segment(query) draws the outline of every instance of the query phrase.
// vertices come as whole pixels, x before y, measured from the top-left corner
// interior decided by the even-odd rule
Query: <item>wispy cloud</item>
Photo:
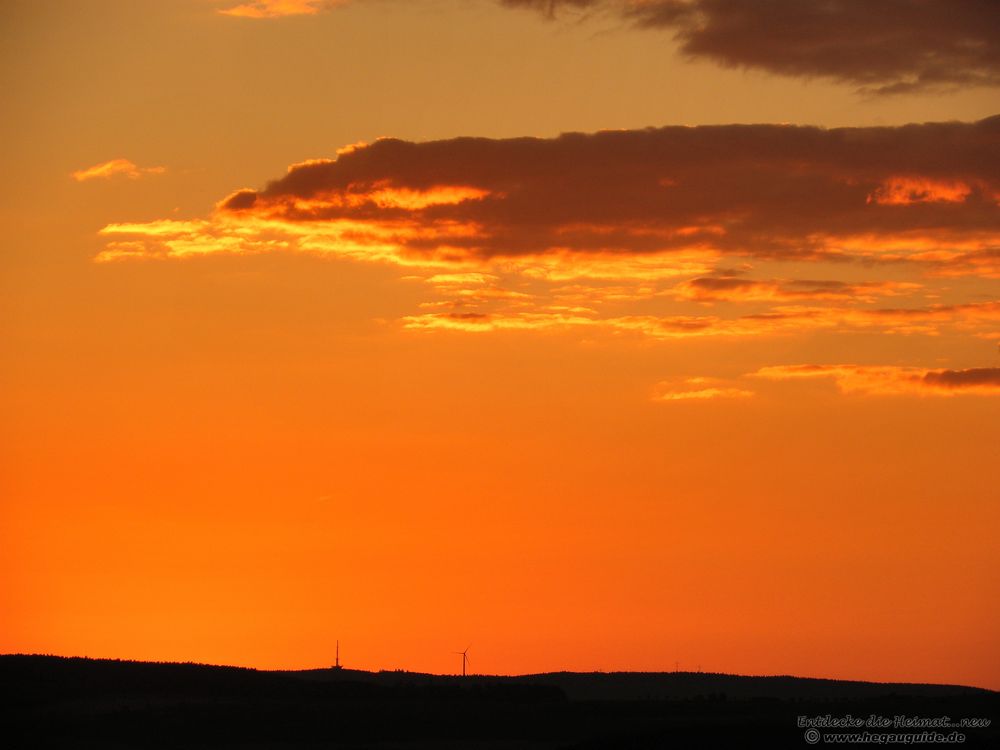
[[[759,395],[754,386],[762,381],[831,381],[842,394],[862,397],[899,396],[924,397],[947,397],[963,395],[982,396],[1000,396],[1000,368],[934,369],[915,367],[841,364],[827,365],[800,364],[765,367],[737,378],[698,377],[674,378],[657,383],[651,396],[654,402],[669,403],[673,402],[745,399]]]
[[[963,394],[1000,396],[1000,368],[977,368],[957,370],[888,366],[830,365],[808,365],[766,366],[751,375],[755,377],[775,380],[832,379],[840,391],[850,394],[881,395],[953,396]]]
[[[312,15],[335,5],[342,4],[343,0],[250,0],[252,1],[221,9],[217,12],[221,14],[234,17],[257,19],[268,19],[300,15]]]
[[[408,316],[403,319],[404,327],[420,330],[453,330],[474,333],[510,330],[540,331],[581,327],[617,334],[630,334],[656,340],[716,337],[737,338],[801,334],[822,331],[844,334],[852,332],[874,332],[903,335],[938,335],[944,331],[978,333],[993,329],[1000,320],[1000,301],[914,308],[891,308],[859,309],[848,307],[776,306],[762,312],[726,317],[710,315],[631,315],[604,317],[587,308],[545,309],[538,308],[527,311],[477,312],[439,312]]]
[[[124,177],[130,179],[137,179],[144,176],[162,174],[166,171],[166,167],[159,166],[147,167],[140,167],[128,159],[119,158],[94,165],[88,168],[75,171],[71,175],[76,181],[81,182],[97,179],[109,179],[117,177]]]
[[[796,279],[774,280],[757,280],[730,275],[717,275],[692,279],[676,286],[665,293],[671,296],[706,303],[720,302],[775,301],[856,301],[872,302],[880,297],[909,294],[922,287],[919,283],[890,281],[849,283],[835,280]]]
[[[742,399],[752,397],[754,392],[741,387],[737,387],[722,379],[702,377],[695,377],[678,380],[669,380],[658,383],[654,389],[652,400],[658,402],[695,401],[704,401],[724,399]]]

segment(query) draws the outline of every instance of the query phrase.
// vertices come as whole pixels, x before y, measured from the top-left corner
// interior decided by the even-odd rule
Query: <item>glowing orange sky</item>
[[[347,666],[456,672],[455,651],[469,646],[474,672],[684,669],[1000,686],[997,448],[1000,443],[1000,124],[995,111],[997,72],[959,43],[983,25],[956,3],[953,22],[916,14],[900,22],[899,44],[941,44],[949,74],[908,67],[887,53],[862,67],[766,52],[714,28],[649,22],[650,3],[559,2],[554,19],[537,2],[170,2],[17,0],[1,7],[4,181],[0,186],[4,248],[0,285],[0,650],[296,668],[329,665],[337,638]]]

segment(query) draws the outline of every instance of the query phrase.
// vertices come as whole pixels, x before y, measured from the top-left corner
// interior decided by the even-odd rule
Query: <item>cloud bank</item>
[[[1000,28],[995,0],[754,0],[504,0],[490,0],[506,7],[530,9],[552,20],[573,11],[618,18],[636,29],[662,30],[687,58],[708,60],[724,66],[758,70],[798,78],[823,78],[855,86],[863,94],[882,95],[953,89],[958,87],[1000,85]],[[250,0],[218,9],[221,14],[237,18],[266,19],[315,14],[353,0]]]
[[[463,138],[417,143],[390,138],[344,148],[334,156],[294,164],[262,187],[235,189],[207,217],[111,223],[100,230],[107,243],[97,261],[178,260],[211,255],[302,254],[399,268],[404,282],[421,283],[428,296],[398,322],[403,329],[427,334],[534,335],[565,333],[654,344],[705,339],[743,341],[772,337],[957,336],[991,339],[1000,322],[1000,116],[978,122],[835,129],[771,125],[677,127],[514,139]],[[928,395],[995,390],[974,371],[878,370],[837,365],[834,369],[772,369],[758,374],[775,379],[828,376],[847,392],[903,392]],[[702,378],[660,387],[656,401],[684,401],[747,397],[747,387]]]
[[[1000,116],[974,123],[938,123],[897,127],[824,129],[812,127],[761,125],[681,127],[499,140],[466,138],[418,143],[387,139],[346,149],[335,158],[299,163],[261,190],[241,189],[224,198],[207,220],[108,226],[106,235],[132,234],[144,241],[135,254],[177,256],[194,253],[267,251],[283,248],[416,265],[460,265],[504,258],[527,266],[538,260],[536,274],[559,274],[560,259],[568,269],[603,263],[639,277],[707,270],[719,256],[785,260],[854,260],[919,263],[934,274],[1000,277]],[[739,282],[715,282],[717,292]],[[710,282],[694,282],[708,295]],[[795,296],[788,285],[777,292]]]

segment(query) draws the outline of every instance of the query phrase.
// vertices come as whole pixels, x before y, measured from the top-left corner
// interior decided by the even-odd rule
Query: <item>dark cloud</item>
[[[223,212],[246,212],[294,222],[347,219],[387,226],[419,225],[422,231],[400,240],[411,252],[430,253],[446,247],[477,257],[516,256],[556,250],[644,253],[695,247],[774,258],[839,257],[845,244],[829,239],[864,236],[868,255],[879,256],[879,237],[911,238],[916,248],[931,238],[940,248],[960,244],[963,252],[996,253],[1000,218],[1000,116],[974,123],[941,123],[895,127],[830,129],[770,125],[681,127],[499,140],[468,138],[418,143],[386,139],[342,153],[335,159],[298,164],[258,193],[241,189],[220,204]]]
[[[707,58],[728,66],[754,68],[789,76],[830,78],[855,85],[869,93],[886,94],[974,85],[1000,86],[1000,10],[994,0],[714,0],[501,0],[505,6],[533,8],[552,15],[561,7],[589,8],[617,13],[642,27],[672,30],[684,53],[694,58]]]
[[[242,189],[231,194],[221,202],[220,207],[230,210],[243,210],[251,208],[257,200],[257,192],[251,189]]]
[[[1000,388],[1000,368],[972,368],[974,369],[933,371],[926,373],[924,380],[927,384],[936,387],[953,389],[970,388],[977,388],[993,386]]]

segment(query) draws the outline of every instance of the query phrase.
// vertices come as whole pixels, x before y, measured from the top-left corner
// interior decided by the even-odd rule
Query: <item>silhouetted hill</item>
[[[963,686],[865,683],[783,677],[755,677],[694,673],[560,673],[509,677],[471,676],[466,678],[403,672],[368,672],[345,669],[271,672],[229,667],[14,655],[0,657],[0,746],[96,748],[243,748],[605,748],[720,747],[758,740],[771,747],[804,746],[797,716],[912,716],[992,719],[999,714],[1000,694]],[[1000,739],[993,726],[966,730],[965,746],[987,745]]]
[[[723,695],[730,699],[766,699],[830,701],[879,697],[888,695],[933,697],[990,693],[977,688],[959,686],[897,683],[878,683],[778,676],[740,676],[724,674],[679,672],[675,673],[559,673],[531,675],[522,678],[535,683],[558,686],[571,700],[650,700],[687,699],[711,695]]]

